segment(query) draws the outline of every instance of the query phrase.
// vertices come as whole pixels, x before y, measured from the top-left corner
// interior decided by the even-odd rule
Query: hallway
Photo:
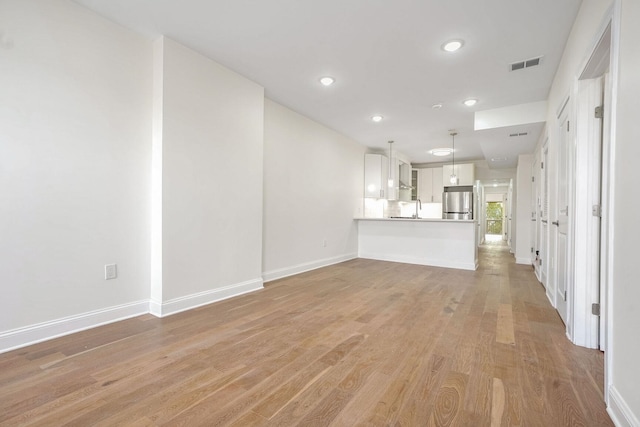
[[[213,425],[352,426],[356,425],[457,426],[523,425],[532,426],[612,426],[603,401],[603,354],[575,346],[566,339],[560,318],[549,304],[530,267],[515,264],[505,245],[484,245],[480,250],[480,267],[477,272],[357,259],[268,283],[263,290],[161,319],[146,315],[0,355],[0,425]]]

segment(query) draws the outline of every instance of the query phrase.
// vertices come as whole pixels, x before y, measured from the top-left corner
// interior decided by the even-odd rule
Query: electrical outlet
[[[109,264],[104,266],[105,270],[105,280],[108,280],[117,278],[117,264]]]

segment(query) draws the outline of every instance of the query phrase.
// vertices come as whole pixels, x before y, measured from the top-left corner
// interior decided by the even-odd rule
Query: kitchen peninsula
[[[362,258],[470,270],[475,270],[478,266],[476,220],[421,219],[403,218],[357,218],[358,226],[358,256]]]

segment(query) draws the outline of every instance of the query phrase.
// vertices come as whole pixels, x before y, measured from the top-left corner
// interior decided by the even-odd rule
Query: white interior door
[[[531,206],[532,208],[530,220],[532,221],[531,227],[530,240],[532,249],[530,254],[531,262],[534,267],[537,277],[540,278],[539,272],[539,268],[536,257],[536,251],[539,247],[539,243],[537,238],[538,230],[538,209],[540,197],[539,196],[539,162],[537,158],[533,160],[532,169],[531,198]]]
[[[548,222],[549,202],[548,167],[548,146],[546,141],[542,151],[541,172],[541,181],[540,186],[541,192],[540,221],[539,240],[539,254],[538,254],[540,270],[540,280],[546,290],[548,297],[553,303],[555,294],[555,290],[549,286],[548,280],[550,267],[548,254],[550,253],[549,242],[549,226]]]
[[[556,283],[556,308],[566,326],[568,324],[568,305],[567,301],[569,297],[568,292],[568,256],[569,244],[568,235],[569,203],[568,203],[570,144],[569,138],[570,124],[566,113],[561,117],[560,124],[558,151],[557,176],[557,201],[554,214],[555,219],[552,223],[555,230]]]
[[[575,344],[592,348],[598,348],[599,334],[599,317],[592,312],[593,304],[600,303],[600,244],[601,222],[600,214],[601,198],[602,152],[602,128],[603,78],[598,78],[579,80],[576,105],[575,195],[575,210],[572,219],[576,232],[574,238],[573,264],[574,268],[573,273],[572,304],[573,334],[572,339]]]

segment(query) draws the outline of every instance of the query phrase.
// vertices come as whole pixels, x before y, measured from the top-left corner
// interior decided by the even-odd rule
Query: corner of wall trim
[[[164,317],[175,314],[219,301],[242,295],[248,293],[263,289],[263,282],[262,278],[259,278],[209,290],[202,292],[176,298],[160,303],[152,300],[149,305],[149,312],[158,317]]]
[[[320,268],[344,262],[358,257],[357,253],[348,253],[332,257],[299,264],[287,267],[264,272],[263,273],[263,278],[264,282],[268,282]]]
[[[607,411],[615,425],[618,427],[640,427],[640,422],[637,416],[632,411],[624,399],[613,385],[609,389],[609,399]]]
[[[118,321],[148,313],[149,309],[149,300],[143,300],[84,313],[7,331],[0,332],[0,353],[6,352],[34,344]]]

